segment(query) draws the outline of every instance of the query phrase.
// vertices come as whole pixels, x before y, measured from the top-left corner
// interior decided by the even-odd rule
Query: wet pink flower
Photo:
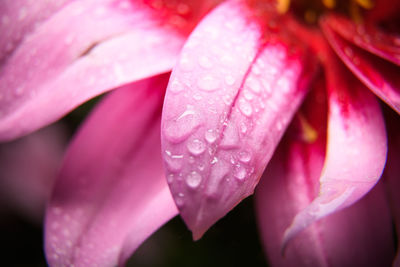
[[[70,144],[56,183],[46,216],[46,254],[50,266],[121,266],[144,240],[168,220],[179,213],[196,239],[256,189],[256,206],[261,235],[271,264],[279,266],[384,266],[393,262],[395,249],[391,225],[393,216],[397,224],[398,202],[394,193],[385,194],[382,184],[378,182],[385,167],[387,150],[387,132],[395,138],[399,133],[396,127],[387,131],[378,98],[400,113],[399,70],[400,48],[395,19],[400,5],[396,2],[391,10],[387,8],[389,1],[382,1],[373,6],[370,1],[283,1],[261,0],[225,1],[204,17],[217,1],[189,1],[177,0],[143,1],[106,0],[98,1],[37,1],[24,8],[25,1],[6,0],[0,8],[1,20],[0,28],[5,37],[0,42],[0,139],[8,140],[24,135],[58,119],[76,106],[97,95],[115,88],[94,110]],[[389,150],[391,158],[386,172],[387,184],[395,184],[397,152]]]

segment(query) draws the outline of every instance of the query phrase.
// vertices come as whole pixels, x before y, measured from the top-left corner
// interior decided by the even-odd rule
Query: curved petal
[[[75,138],[68,151],[47,210],[45,239],[47,260],[51,266],[113,266],[122,265],[133,251],[153,232],[178,212],[171,196],[164,176],[160,154],[160,140],[159,136],[161,108],[164,93],[169,76],[165,75],[119,89],[105,100],[95,111]]]
[[[400,114],[400,77],[397,75],[400,70],[399,64],[400,62],[400,48],[398,44],[399,39],[391,36],[385,36],[381,33],[370,43],[364,40],[367,38],[372,38],[378,34],[363,33],[356,41],[351,36],[361,35],[355,32],[355,26],[347,25],[343,25],[333,17],[329,17],[322,22],[322,27],[327,38],[334,50],[352,72],[368,87],[379,97]],[[362,50],[366,48],[369,52]],[[336,31],[340,30],[340,34]],[[348,33],[345,29],[348,29]]]
[[[7,207],[17,210],[23,215],[37,222],[42,223],[46,203],[49,199],[52,187],[62,160],[67,139],[64,127],[61,125],[55,124],[34,133],[23,138],[7,143],[0,144],[0,168],[1,172],[0,179],[0,202]]]
[[[301,231],[317,220],[351,205],[363,197],[378,181],[385,165],[387,149],[386,133],[383,118],[378,103],[370,92],[350,74],[333,55],[327,63],[327,83],[329,95],[328,137],[327,144],[327,153],[323,171],[320,178],[320,188],[318,196],[314,201],[296,216],[284,235],[284,246]]]
[[[192,230],[194,239],[200,238],[207,229],[228,212],[244,198],[252,194],[255,186],[291,118],[306,92],[307,83],[316,67],[306,60],[304,50],[270,32],[263,36],[263,28],[253,19],[248,16],[249,10],[237,1],[227,1],[203,20],[190,37],[183,50],[180,60],[174,70],[168,88],[163,112],[162,131],[162,150],[171,191],[182,216],[188,227]]]
[[[400,164],[399,166],[400,158],[400,120],[398,115],[392,112],[387,112],[385,117],[388,131],[388,157],[383,176],[387,191],[395,227],[396,227],[398,241],[400,237],[400,194],[398,193],[400,188],[400,181],[399,177],[400,171]],[[400,266],[400,248],[398,245],[396,259],[393,266],[397,267]]]
[[[283,256],[282,251],[282,240],[286,227],[290,224],[293,217],[310,203],[317,193],[314,189],[318,184],[319,171],[321,171],[320,152],[311,145],[298,142],[289,142],[290,145],[281,146],[269,165],[256,190],[256,205],[259,227],[266,254],[271,265],[279,267],[296,266],[300,267],[311,266],[340,267],[349,266],[390,266],[394,255],[394,244],[390,214],[381,184],[379,184],[361,200],[347,209],[342,210],[311,225],[290,242]]]
[[[0,43],[0,64],[4,61],[6,56],[12,53],[13,51],[24,38],[29,33],[39,26],[44,21],[56,12],[71,0],[56,0],[58,1],[50,0],[32,1],[22,0],[2,0],[0,7],[0,30],[1,34]]]
[[[256,190],[256,207],[259,226],[266,253],[272,266],[331,266],[388,266],[393,258],[393,248],[394,244],[390,227],[391,222],[388,208],[384,198],[382,188],[377,188],[358,203],[346,210],[341,211],[312,225],[301,233],[290,244],[283,255],[281,250],[284,231],[296,214],[309,205],[318,194],[320,176],[324,162],[325,154],[326,119],[326,107],[325,96],[323,92],[324,86],[321,78],[306,100],[273,158],[269,164]]]
[[[40,26],[37,30],[24,40],[0,70],[0,140],[7,140],[26,134],[56,120],[72,109],[90,98],[121,85],[171,70],[185,38],[169,25],[160,26],[161,22],[150,8],[136,1],[98,0],[75,1],[66,6]]]

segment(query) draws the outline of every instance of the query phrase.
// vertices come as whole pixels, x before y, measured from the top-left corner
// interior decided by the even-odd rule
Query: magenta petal
[[[351,205],[364,196],[378,181],[385,165],[387,148],[386,133],[383,119],[378,103],[372,94],[348,73],[341,64],[334,59],[330,62],[327,75],[329,96],[329,106],[327,152],[324,168],[320,178],[320,190],[317,198],[295,217],[290,227],[286,230],[283,241],[284,245],[302,230],[317,220]]]
[[[24,38],[28,34],[40,25],[40,23],[44,21],[61,8],[65,4],[72,0],[56,0],[58,1],[50,0],[31,1],[23,0],[2,0],[0,7],[0,30],[1,34],[0,43],[0,63],[2,63],[6,56],[12,52]]]
[[[279,147],[278,151],[270,163],[256,191],[256,207],[260,231],[266,254],[271,265],[280,267],[295,266],[299,267],[308,266],[328,266],[332,267],[355,266],[390,266],[394,253],[394,244],[390,214],[385,200],[383,188],[378,185],[360,201],[347,209],[338,212],[315,223],[305,230],[292,240],[283,255],[281,250],[282,240],[286,227],[290,224],[293,217],[310,203],[316,194],[314,187],[318,185],[319,172],[321,168],[321,154],[317,146],[291,142],[290,145]]]
[[[347,32],[341,27],[335,24],[337,20],[331,21],[330,17],[324,20],[322,24],[324,32],[328,40],[338,55],[352,72],[368,87],[379,97],[400,114],[400,78],[398,74],[400,70],[400,48],[398,44],[399,39],[389,36],[382,37],[384,41],[367,43],[365,41],[349,41],[350,35],[357,36],[353,31]],[[339,28],[343,32],[341,36],[336,32]],[[346,29],[356,26],[346,24]],[[378,43],[373,47],[372,43]],[[366,35],[368,37],[377,35]],[[370,50],[368,52],[362,49]],[[396,47],[393,43],[397,43]]]
[[[371,53],[392,62],[397,65],[400,65],[400,37],[384,32],[370,25],[358,24],[344,17],[336,16],[332,16],[324,17],[323,21],[324,27],[329,27],[329,30],[333,31],[338,34],[343,38],[355,45],[370,52]]]
[[[134,1],[121,2],[116,0],[93,1],[75,1],[66,6],[44,23],[21,44],[0,70],[0,139],[7,140],[31,132],[55,120],[85,101],[99,94],[124,84],[170,70],[174,64],[184,38],[171,28],[162,27],[150,9]]]
[[[262,29],[258,24],[246,16],[248,9],[235,1],[230,1],[223,4],[206,17],[188,40],[182,52],[180,60],[174,70],[168,88],[163,113],[162,136],[162,150],[171,191],[182,216],[188,227],[192,230],[194,239],[199,239],[208,228],[227,213],[244,198],[252,194],[255,186],[292,116],[306,92],[306,84],[311,75],[304,58],[304,51],[290,46],[278,38],[261,43]]]
[[[50,266],[115,266],[123,264],[134,250],[151,234],[178,212],[171,196],[164,176],[160,154],[160,125],[161,107],[168,77],[164,75],[150,80],[145,80],[120,89],[111,95],[96,109],[75,138],[68,151],[47,211],[46,224],[46,254]]]

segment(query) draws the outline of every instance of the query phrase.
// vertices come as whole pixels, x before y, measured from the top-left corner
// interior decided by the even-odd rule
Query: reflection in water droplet
[[[168,176],[167,174],[167,181],[170,185],[174,180],[174,175],[173,174],[169,174]]]
[[[174,93],[178,93],[184,90],[184,86],[178,81],[177,82],[176,80],[172,82],[169,87],[169,90]]]
[[[190,153],[192,153],[194,155],[198,155],[202,154],[205,150],[205,145],[202,141],[198,139],[195,139],[188,142],[187,147]]]
[[[178,193],[176,197],[175,198],[175,202],[178,207],[183,207],[184,205],[184,194],[182,193]]]
[[[191,188],[197,188],[200,184],[202,180],[202,176],[198,173],[196,171],[193,171],[187,176],[186,180],[186,184]]]

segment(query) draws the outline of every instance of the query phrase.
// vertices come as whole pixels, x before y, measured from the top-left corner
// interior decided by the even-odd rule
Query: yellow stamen
[[[287,12],[290,6],[290,0],[277,0],[277,9],[278,13],[283,14]]]
[[[324,6],[330,9],[336,8],[335,7],[336,5],[336,1],[334,0],[322,0]]]
[[[315,23],[317,19],[317,15],[315,11],[310,9],[308,10],[304,13],[304,18],[307,23],[313,24]]]
[[[374,6],[374,2],[371,0],[356,0],[357,4],[362,7],[366,9],[372,9]]]
[[[316,141],[318,137],[318,133],[301,113],[300,113],[298,117],[299,117],[302,129],[302,138],[305,142],[310,143],[312,143]]]
[[[350,4],[350,15],[353,20],[354,21],[358,23],[362,21],[362,16],[360,8],[357,4],[359,3],[355,2],[359,0],[352,0]]]

